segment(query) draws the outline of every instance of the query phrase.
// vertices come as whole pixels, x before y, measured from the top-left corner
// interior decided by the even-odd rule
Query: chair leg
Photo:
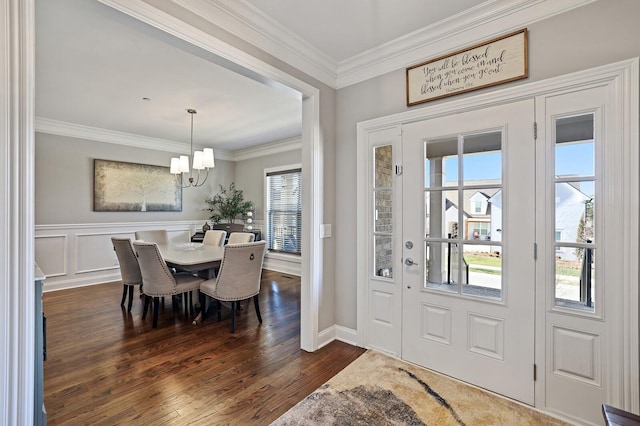
[[[145,295],[144,305],[142,319],[144,320],[146,317],[151,299],[150,297]]]
[[[201,321],[205,321],[206,311],[206,303],[207,295],[200,291],[199,294],[199,298],[201,314]]]
[[[235,327],[236,313],[238,301],[232,301],[231,304],[232,308],[231,325],[231,333],[235,333]]]
[[[152,328],[157,328],[158,317],[159,309],[159,297],[154,297],[154,310],[153,319]]]
[[[219,321],[221,321],[222,316],[221,313],[221,302],[218,300],[216,300],[217,319]]]
[[[254,295],[253,297],[255,309],[258,319],[260,324],[262,324],[262,319],[259,307],[258,295]]]
[[[126,299],[127,293],[127,285],[123,284],[123,291],[121,303],[121,306],[125,306],[124,305]]]
[[[129,297],[128,308],[128,312],[131,312],[133,300],[134,290],[134,286],[128,286],[129,288]]]

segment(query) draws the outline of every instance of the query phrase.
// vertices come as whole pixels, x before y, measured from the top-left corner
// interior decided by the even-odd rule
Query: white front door
[[[535,210],[535,185],[534,100],[527,100],[404,125],[402,129],[402,335],[402,358],[529,404],[534,404]]]

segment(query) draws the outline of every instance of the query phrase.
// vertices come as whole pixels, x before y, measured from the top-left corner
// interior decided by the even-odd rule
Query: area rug
[[[566,425],[568,424],[518,403],[420,367],[389,357],[378,352],[369,350],[346,368],[274,422],[275,426],[296,425],[475,425]]]

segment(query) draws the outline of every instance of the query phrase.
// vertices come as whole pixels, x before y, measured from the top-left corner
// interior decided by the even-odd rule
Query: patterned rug
[[[518,403],[417,366],[395,359],[374,351],[369,350],[341,372],[287,412],[272,424],[277,426],[294,425],[494,425],[568,425],[561,421]]]

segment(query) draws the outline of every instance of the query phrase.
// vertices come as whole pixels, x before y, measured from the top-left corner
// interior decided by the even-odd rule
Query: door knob
[[[405,265],[410,266],[417,266],[418,264],[419,263],[414,262],[412,258],[405,258],[405,262],[404,260]]]

